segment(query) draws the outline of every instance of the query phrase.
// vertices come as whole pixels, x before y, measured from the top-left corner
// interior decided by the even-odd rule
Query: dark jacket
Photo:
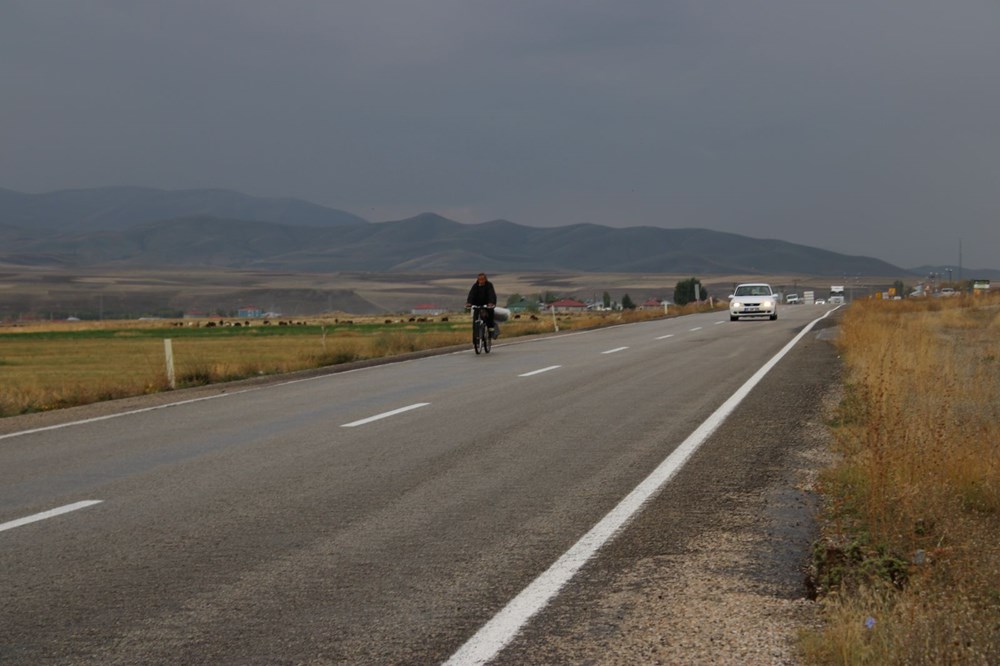
[[[496,293],[494,287],[491,282],[487,280],[484,285],[480,286],[477,281],[471,288],[467,298],[467,303],[471,305],[483,306],[491,304],[496,304]]]

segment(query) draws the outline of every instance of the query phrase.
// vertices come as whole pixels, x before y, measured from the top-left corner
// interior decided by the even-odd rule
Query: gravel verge
[[[839,359],[831,340],[836,329],[827,321],[780,362],[696,454],[687,466],[595,560],[587,565],[550,606],[541,612],[496,660],[498,664],[640,664],[782,665],[799,663],[798,642],[801,631],[822,626],[817,602],[811,601],[808,576],[811,547],[818,534],[817,513],[820,501],[816,488],[817,473],[831,462],[827,421],[839,394]]]

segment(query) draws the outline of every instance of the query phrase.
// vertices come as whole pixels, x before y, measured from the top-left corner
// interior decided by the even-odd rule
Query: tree
[[[636,308],[635,304],[627,293],[623,296],[621,305],[623,309],[627,309],[631,310]]]
[[[674,302],[678,305],[682,306],[698,300],[704,300],[708,297],[708,293],[701,284],[699,279],[693,277],[686,280],[681,281],[676,284],[674,292]]]
[[[603,305],[605,309],[610,309],[612,301],[609,292],[605,291],[603,294]]]
[[[538,298],[530,296],[526,297],[516,293],[510,295],[507,300],[506,305],[507,308],[516,307],[521,308],[528,312],[538,312],[539,307],[538,304],[539,303]]]

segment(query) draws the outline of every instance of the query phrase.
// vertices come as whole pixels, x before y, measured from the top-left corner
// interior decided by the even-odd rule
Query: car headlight
[[[738,301],[735,300],[731,302],[731,307],[734,308],[738,308],[736,309],[742,308],[742,303]]]
[[[773,302],[769,300],[765,300],[764,302],[763,300],[762,306],[765,308],[769,308],[773,307]]]

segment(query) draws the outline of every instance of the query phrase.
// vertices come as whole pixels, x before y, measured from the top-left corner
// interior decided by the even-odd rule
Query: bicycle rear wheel
[[[492,343],[492,339],[491,334],[488,328],[484,324],[481,328],[482,340],[482,344],[484,352],[488,354],[491,350]]]

